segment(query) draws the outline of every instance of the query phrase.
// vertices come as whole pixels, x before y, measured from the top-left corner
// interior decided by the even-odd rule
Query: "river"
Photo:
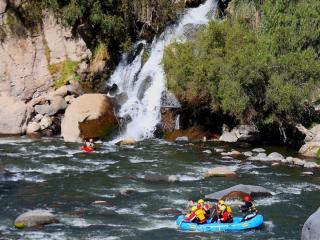
[[[105,142],[98,143],[98,151],[88,154],[80,152],[79,145],[65,143],[59,138],[46,138],[35,140],[27,138],[0,138],[0,167],[4,167],[11,173],[1,177],[0,186],[0,239],[154,239],[299,239],[303,224],[310,214],[316,210],[320,201],[320,173],[315,171],[313,175],[306,174],[303,169],[280,166],[273,167],[249,162],[242,158],[225,159],[214,150],[220,148],[227,152],[232,148],[243,152],[255,146],[232,146],[217,142],[197,143],[190,145],[168,142],[161,140],[147,140],[140,142],[135,146],[125,146],[121,147]],[[270,189],[274,195],[270,198],[257,199],[258,209],[265,219],[265,224],[261,229],[232,233],[195,233],[179,231],[175,226],[176,213],[163,214],[159,209],[168,207],[183,210],[188,199],[196,200],[206,194],[227,188],[239,183],[259,185]],[[49,209],[61,219],[60,223],[49,225],[42,228],[18,230],[12,226],[16,217],[26,211],[37,208]],[[237,178],[215,178],[203,179],[203,173],[209,168],[222,165],[231,166],[239,173]],[[179,181],[170,183],[164,182],[147,182],[143,178],[146,173],[170,174],[178,176]],[[276,150],[285,155],[291,155],[295,153],[286,149],[267,146],[262,146],[269,152]],[[228,202],[233,206],[240,204],[240,200]],[[93,204],[94,201],[106,201],[106,204]],[[204,150],[211,150],[213,153],[205,153]]]

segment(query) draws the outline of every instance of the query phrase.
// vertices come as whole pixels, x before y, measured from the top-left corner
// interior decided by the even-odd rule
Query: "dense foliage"
[[[173,43],[165,50],[164,64],[168,82],[168,87],[176,93],[180,99],[190,103],[196,101],[201,103],[209,100],[213,110],[221,109],[225,112],[233,115],[243,122],[249,122],[256,121],[269,123],[283,119],[299,121],[310,104],[319,97],[320,75],[320,2],[311,0],[303,1],[272,0],[266,1],[251,0],[241,1],[233,0],[232,4],[240,9],[252,9],[257,12],[253,14],[233,14],[223,21],[212,21],[207,28],[200,32],[195,40],[182,43]]]

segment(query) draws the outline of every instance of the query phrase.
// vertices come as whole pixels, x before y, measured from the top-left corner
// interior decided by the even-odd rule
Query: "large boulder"
[[[117,120],[115,116],[113,108],[109,101],[107,97],[101,94],[84,94],[73,101],[68,107],[65,112],[65,115],[62,121],[61,128],[61,134],[66,142],[80,142],[84,139],[89,138],[104,137],[111,133],[111,132],[117,125]]]
[[[206,171],[204,175],[205,178],[212,177],[232,177],[237,175],[236,173],[229,168],[225,166],[220,166],[222,167],[217,167],[211,168]]]
[[[67,105],[66,101],[65,100],[62,96],[54,95],[55,96],[50,96],[49,100],[50,102],[50,104],[41,105],[37,105],[34,107],[36,112],[43,115],[47,115],[52,116],[54,115],[61,110],[62,110],[66,109]]]
[[[320,216],[320,207],[316,212],[311,215],[304,224],[303,227],[301,236],[301,240],[313,240],[320,239],[320,220],[319,222]]]
[[[44,225],[53,223],[58,222],[58,220],[56,216],[55,216],[50,212],[46,210],[31,210],[33,211],[29,211],[19,216],[18,217],[15,221],[14,223],[15,227],[20,228],[28,227],[32,227],[40,225]]]
[[[297,125],[298,130],[306,135],[305,142],[305,144],[300,148],[299,153],[307,157],[317,157],[317,153],[320,148],[320,124],[317,124],[309,130],[304,128],[302,125],[298,126]]]
[[[27,106],[24,102],[17,100],[13,97],[4,96],[0,96],[0,106],[1,104],[0,113],[0,134],[9,134],[16,135],[23,134],[25,131],[25,123],[27,115]]]
[[[220,141],[229,142],[234,142],[241,141],[250,142],[255,141],[259,139],[259,132],[255,125],[240,125],[238,126],[237,126],[230,131],[227,130],[229,129],[225,129],[219,139]]]
[[[253,197],[253,198],[260,197],[270,196],[272,195],[271,191],[263,187],[252,185],[247,185],[239,184],[224,190],[216,192],[211,194],[205,195],[205,198],[208,199],[214,200],[225,199],[242,198],[244,196],[249,195]]]
[[[310,157],[317,157],[317,152],[319,151],[320,147],[320,141],[316,141],[316,142],[313,141],[305,143],[301,148],[300,147],[299,153],[303,155],[303,156]]]

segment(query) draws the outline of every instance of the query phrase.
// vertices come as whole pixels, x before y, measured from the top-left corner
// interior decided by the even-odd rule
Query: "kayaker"
[[[86,139],[84,143],[84,147],[95,149],[94,143],[93,139],[89,139],[89,140]]]
[[[219,217],[218,222],[225,223],[231,223],[233,222],[233,218],[231,214],[231,213],[228,212],[227,209],[226,205],[222,205],[220,208],[221,216],[223,217]]]
[[[244,204],[239,206],[240,213],[241,212],[246,214],[241,221],[241,222],[249,220],[256,216],[258,211],[255,204],[251,198],[251,197],[247,195],[248,196],[244,196],[243,199]]]

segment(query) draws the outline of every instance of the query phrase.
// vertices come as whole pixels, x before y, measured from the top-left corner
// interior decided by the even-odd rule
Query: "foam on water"
[[[138,228],[137,226],[137,229],[143,231],[148,231],[165,228],[172,229],[176,229],[177,227],[173,220],[157,220],[153,219],[152,221],[149,221],[143,224],[140,224]]]

